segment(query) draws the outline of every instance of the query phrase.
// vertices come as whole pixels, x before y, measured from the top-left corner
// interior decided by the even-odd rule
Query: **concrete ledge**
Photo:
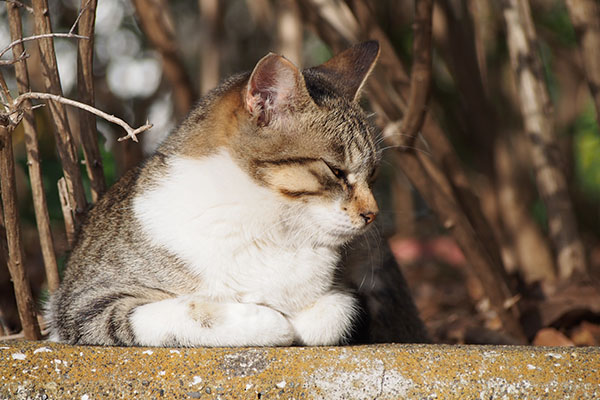
[[[8,341],[0,343],[0,399],[61,399],[158,398],[175,399],[198,398],[203,399],[222,398],[269,399],[273,398],[386,399],[596,399],[600,399],[600,348],[573,348],[421,345],[377,345],[349,347],[305,348],[180,349],[93,347],[68,346],[45,342]]]

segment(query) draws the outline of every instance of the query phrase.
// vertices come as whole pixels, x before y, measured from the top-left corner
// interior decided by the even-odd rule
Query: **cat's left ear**
[[[249,79],[246,89],[244,102],[247,110],[256,119],[258,126],[267,126],[274,120],[285,116],[296,110],[303,108],[311,99],[305,84],[304,77],[297,67],[284,57],[271,53],[259,60]]]
[[[327,76],[329,81],[333,84],[338,92],[345,98],[351,101],[357,101],[360,95],[361,90],[374,67],[380,54],[380,48],[379,44],[375,39],[357,44],[336,55],[325,63],[309,69],[314,70]]]

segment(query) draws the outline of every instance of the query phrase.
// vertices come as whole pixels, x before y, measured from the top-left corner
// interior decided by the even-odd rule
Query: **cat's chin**
[[[365,231],[361,231],[341,232],[337,231],[335,232],[325,232],[317,237],[320,243],[320,244],[331,247],[340,247],[348,243],[358,236]]]

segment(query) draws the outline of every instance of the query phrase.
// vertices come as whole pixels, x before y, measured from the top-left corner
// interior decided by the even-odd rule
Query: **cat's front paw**
[[[288,346],[292,344],[294,340],[294,329],[289,320],[279,312],[269,307],[253,304],[239,304],[243,309],[243,321],[238,325],[241,329],[242,335],[248,337],[248,341],[244,345],[263,346]]]
[[[338,344],[346,339],[352,329],[352,325],[358,313],[356,300],[351,294],[340,292],[330,292],[317,300],[317,301],[294,316],[290,320],[294,328],[295,334],[295,342],[299,344],[312,346],[327,345],[334,345]]]

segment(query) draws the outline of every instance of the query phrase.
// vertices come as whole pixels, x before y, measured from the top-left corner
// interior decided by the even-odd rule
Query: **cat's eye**
[[[338,168],[334,167],[330,164],[326,162],[325,163],[335,177],[341,180],[345,180],[346,178],[346,173],[342,170]]]
[[[369,184],[373,184],[378,176],[379,174],[379,167],[375,167],[371,172],[368,179]]]

